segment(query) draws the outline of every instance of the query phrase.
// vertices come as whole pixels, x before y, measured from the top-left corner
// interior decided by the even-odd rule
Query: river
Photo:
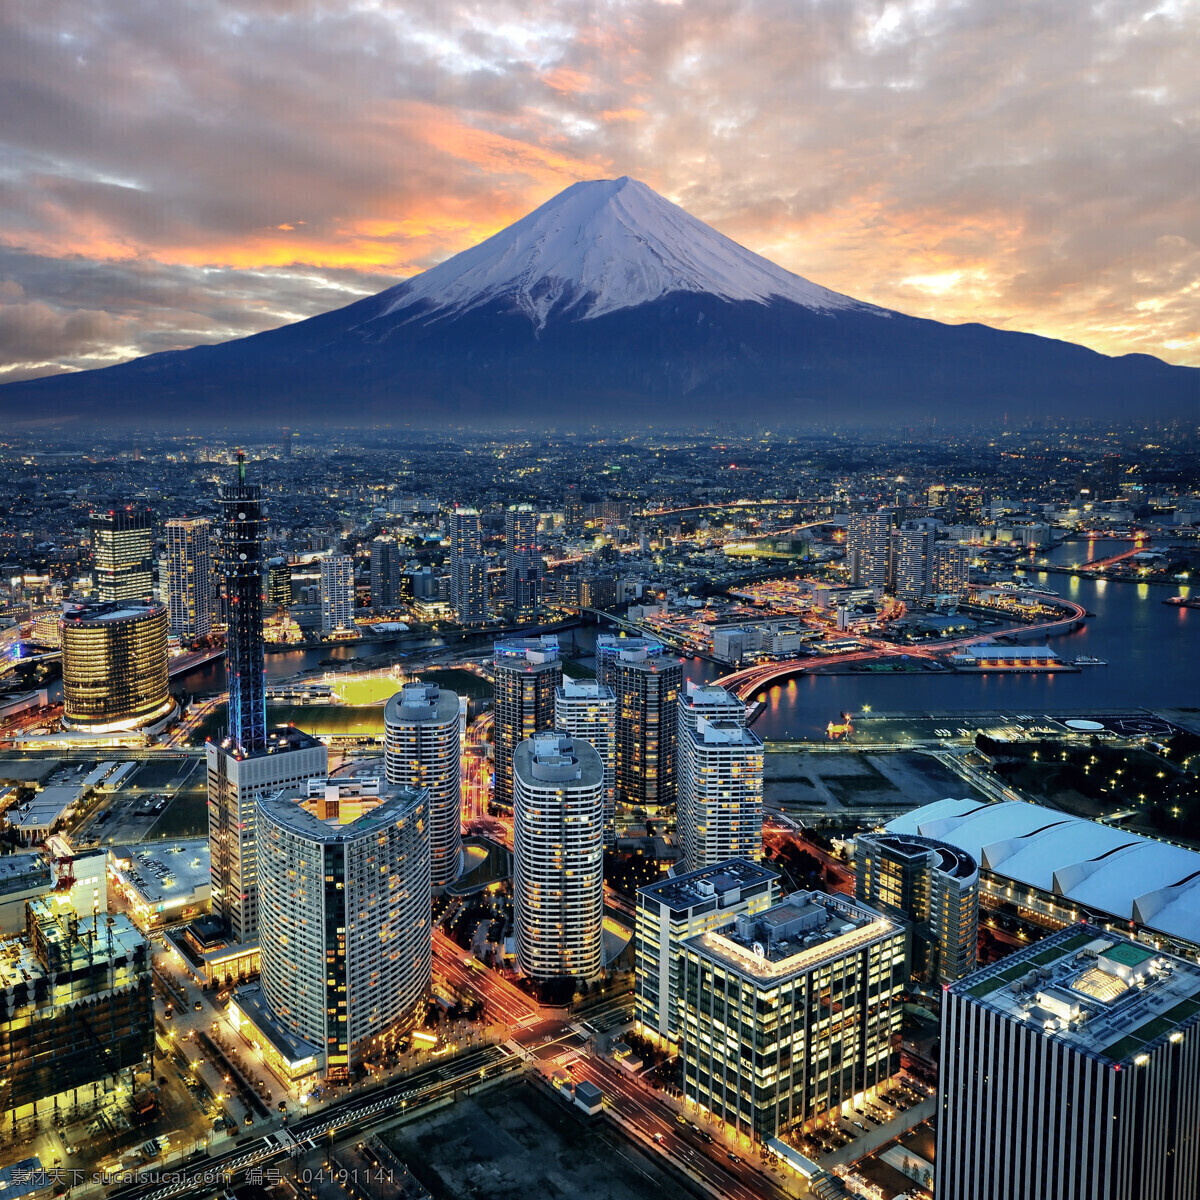
[[[883,711],[943,711],[1002,710],[1016,714],[1083,709],[1169,708],[1200,705],[1200,611],[1172,607],[1161,602],[1173,595],[1188,595],[1188,587],[1118,582],[1039,572],[1027,577],[1080,604],[1095,615],[1081,630],[1052,639],[1050,643],[1063,658],[1087,655],[1107,660],[1107,667],[1085,667],[1078,673],[1004,674],[806,675],[772,688],[754,730],[765,739],[820,736],[829,720],[842,712]],[[1068,542],[1036,557],[1062,567],[1100,559],[1129,548],[1129,542]]]

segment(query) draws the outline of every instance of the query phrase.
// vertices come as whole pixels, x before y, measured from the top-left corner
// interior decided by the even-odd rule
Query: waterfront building
[[[373,539],[371,546],[370,571],[370,602],[373,609],[385,609],[394,607],[402,603],[402,589],[401,584],[403,565],[399,546],[393,537],[381,535]]]
[[[519,743],[513,755],[514,802],[513,847],[514,928],[518,969],[537,981],[566,977],[590,981],[601,973],[603,962],[603,810],[604,769],[598,753],[585,741],[544,732]]]
[[[889,578],[889,541],[893,518],[891,510],[885,509],[872,513],[858,513],[850,515],[847,529],[846,556],[850,571],[851,582],[856,586],[870,587],[878,598],[886,589]]]
[[[212,630],[212,572],[211,523],[205,518],[171,518],[165,524],[167,579],[167,597],[171,634],[186,642],[207,636]]]
[[[237,482],[222,486],[221,568],[229,614],[226,648],[226,669],[228,681],[227,737],[206,743],[207,791],[211,876],[211,910],[216,923],[228,931],[233,944],[223,957],[237,961],[248,957],[251,952],[241,950],[257,936],[257,899],[254,800],[265,791],[299,787],[307,779],[327,775],[327,749],[319,740],[291,727],[267,733],[263,638],[261,533],[264,521],[260,485],[247,483],[243,456],[239,452]]]
[[[726,689],[716,684],[699,684],[686,679],[678,701],[678,714],[679,736],[682,744],[684,733],[694,731],[700,718],[730,722],[746,726],[746,704]]]
[[[511,505],[506,511],[505,563],[506,567],[506,601],[513,618],[519,622],[532,620],[536,613],[538,605],[537,511],[529,504]]]
[[[1023,801],[987,802],[976,799],[947,799],[923,806],[885,824],[886,832],[934,838],[966,853],[980,865],[979,901],[985,909],[1015,913],[1042,926],[1063,927],[1084,919],[1131,936],[1152,948],[1200,961],[1200,852]]]
[[[926,983],[949,983],[975,970],[977,958],[979,895],[979,866],[969,854],[944,842],[913,835],[866,831],[855,838],[856,899],[906,924],[910,933],[910,959],[912,976]]]
[[[604,838],[606,847],[615,845],[615,770],[616,698],[611,689],[593,681],[564,680],[555,690],[554,729],[571,737],[585,740],[597,751],[604,767]]]
[[[154,540],[152,514],[146,507],[124,506],[90,514],[94,579],[96,598],[103,602],[148,602],[153,596],[153,556]]]
[[[432,888],[439,890],[459,877],[461,853],[461,740],[460,703],[458,695],[435,684],[408,683],[388,700],[385,709],[385,772],[388,784],[427,790]]]
[[[1029,945],[943,990],[939,1063],[937,1140],[933,1193],[942,1200],[1187,1200],[1200,1194],[1200,967],[1090,925],[1076,925]]]
[[[738,917],[756,914],[774,906],[779,900],[779,874],[758,863],[736,858],[700,869],[670,876],[638,889],[636,900],[635,958],[635,1018],[641,1031],[673,1043],[677,1042],[680,963],[683,943],[694,936],[731,925]]]
[[[482,624],[488,618],[488,593],[486,560],[483,554],[480,515],[476,509],[460,507],[455,509],[450,518],[450,601],[457,621],[461,624]]]
[[[683,680],[682,663],[666,653],[662,644],[650,638],[601,635],[596,638],[597,681],[612,689],[617,699],[616,783],[618,802],[630,807],[658,809],[676,802],[677,706]]]
[[[684,942],[679,973],[679,1039],[685,1097],[745,1135],[763,1143],[790,1127],[817,1121],[874,1089],[885,1087],[899,1068],[900,996],[905,984],[905,934],[898,924],[841,896],[799,891],[782,903],[757,914],[739,917],[730,928],[703,933]]]
[[[330,553],[320,560],[321,629],[324,636],[354,629],[355,591],[353,556]]]
[[[513,802],[512,757],[518,744],[539,732],[552,730],[555,717],[555,693],[563,678],[557,636],[544,635],[536,638],[506,639],[494,643],[493,678],[494,701],[493,746],[493,799],[496,804],[510,808]]]
[[[763,746],[761,739],[744,725],[744,705],[740,720],[709,719],[692,712],[681,724],[679,749],[678,834],[684,869],[693,870],[733,858],[759,859],[762,854]]]
[[[904,528],[891,530],[891,590],[902,599],[915,601],[923,599],[930,591],[931,581],[932,554],[935,536],[933,530]]]
[[[153,998],[149,944],[126,915],[76,910],[56,894],[26,903],[24,936],[0,943],[0,1112],[15,1126],[19,1119],[52,1109],[65,1119],[82,1113],[121,1087],[132,1092],[134,1072],[146,1069],[154,1046]]]
[[[59,623],[63,675],[64,725],[70,729],[98,734],[153,729],[166,721],[177,709],[168,687],[168,616],[166,607],[158,603],[96,602],[65,603]]]
[[[314,1048],[327,1077],[347,1079],[364,1058],[386,1047],[397,1033],[422,1016],[431,981],[432,939],[428,812],[428,794],[422,789],[382,787],[378,779],[310,779],[299,793],[290,788],[259,798],[256,805],[259,905],[260,986],[272,1019],[284,1032]]]
[[[950,542],[938,542],[933,546],[932,562],[928,592],[934,597],[952,597],[960,600],[967,595],[969,579],[970,548]]]
[[[266,577],[264,592],[266,602],[273,608],[289,608],[292,602],[292,566],[284,557],[274,557],[265,562]]]

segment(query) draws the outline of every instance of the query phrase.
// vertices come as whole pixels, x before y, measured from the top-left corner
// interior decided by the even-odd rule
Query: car
[[[665,1140],[664,1136],[661,1132],[656,1132],[652,1134],[652,1140],[659,1144],[663,1144]]]
[[[251,1114],[247,1113],[244,1118],[244,1124],[248,1126],[253,1125],[253,1118]]]
[[[173,1016],[173,1010],[169,1007],[164,1010],[164,1019],[171,1019]]]
[[[705,1142],[709,1144],[713,1143],[713,1136],[706,1131],[699,1131],[700,1138]]]
[[[682,1126],[686,1126],[689,1124],[686,1117],[682,1114],[677,1114],[676,1120],[678,1124]]]
[[[194,1011],[199,1012],[203,1010],[203,1006],[202,1001],[198,1000],[193,1004]]]
[[[733,1151],[728,1151],[727,1156],[730,1161],[736,1164],[740,1163],[743,1161],[742,1157]]]

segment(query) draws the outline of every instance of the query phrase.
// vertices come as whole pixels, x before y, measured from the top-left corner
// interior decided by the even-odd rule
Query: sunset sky
[[[1040,332],[1115,353],[1138,351],[1200,366],[1200,4],[1186,0],[1151,3],[985,0],[855,3],[836,0],[550,1],[534,4],[328,0],[6,0],[0,7],[0,381],[108,363],[150,352],[236,337],[330,309],[387,286],[481,240],[579,179],[634,175],[742,244],[827,287],[912,314]]]

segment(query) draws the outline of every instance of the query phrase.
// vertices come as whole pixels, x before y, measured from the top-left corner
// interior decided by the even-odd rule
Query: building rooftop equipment
[[[1037,942],[949,986],[948,990],[968,996],[976,1003],[1017,1020],[1088,1055],[1119,1065],[1135,1061],[1152,1047],[1200,1021],[1200,966],[1153,950],[1095,926],[1080,923]]]

